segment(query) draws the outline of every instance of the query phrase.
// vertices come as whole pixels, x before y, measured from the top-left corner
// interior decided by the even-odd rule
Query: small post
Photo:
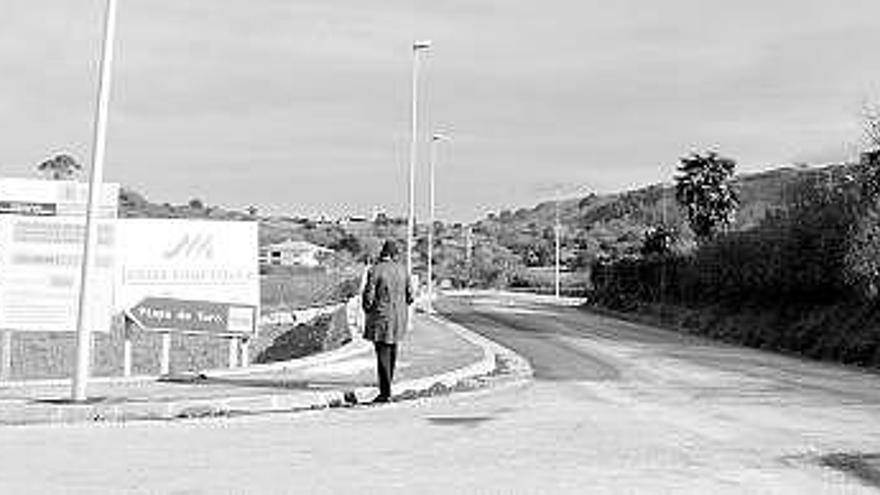
[[[127,378],[132,375],[132,347],[131,336],[133,323],[126,315],[124,318],[124,332],[123,355],[123,376]]]
[[[228,366],[230,369],[236,367],[238,361],[237,356],[239,341],[238,337],[232,337],[228,339]]]
[[[10,330],[2,330],[2,354],[0,354],[0,374],[0,380],[7,381],[11,379],[12,357],[12,338],[13,332]]]
[[[240,352],[241,366],[245,367],[249,366],[250,362],[249,357],[249,348],[250,338],[241,338],[240,341]]]
[[[162,332],[162,345],[160,365],[160,375],[168,375],[170,372],[171,336],[170,332]]]

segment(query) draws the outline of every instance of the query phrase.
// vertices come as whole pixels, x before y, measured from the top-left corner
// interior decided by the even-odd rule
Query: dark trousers
[[[374,344],[377,360],[377,367],[380,397],[391,398],[391,384],[393,379],[396,362],[397,344],[392,344],[380,342],[374,342]]]

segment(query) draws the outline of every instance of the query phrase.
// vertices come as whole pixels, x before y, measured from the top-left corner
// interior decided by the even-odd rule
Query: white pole
[[[116,0],[107,0],[106,7],[104,37],[100,69],[100,73],[92,149],[92,164],[90,176],[83,257],[81,265],[81,272],[77,319],[77,342],[76,367],[72,382],[72,401],[84,401],[86,397],[86,388],[90,369],[92,338],[85,316],[87,311],[90,293],[89,272],[97,245],[97,226],[95,219],[99,204],[99,194],[103,180],[103,170],[106,140],[107,121],[111,84],[111,72],[115,34]]]
[[[435,219],[435,209],[436,205],[435,196],[435,177],[437,157],[436,147],[438,142],[448,138],[442,134],[433,134],[431,139],[430,146],[429,179],[429,203],[430,207],[429,220],[428,238],[427,281],[427,294],[428,304],[427,309],[428,313],[433,313],[433,239]]]
[[[237,356],[238,350],[238,345],[239,339],[235,337],[228,338],[228,368],[235,368],[238,362]]]
[[[168,375],[170,372],[171,344],[171,336],[170,332],[163,332],[161,342],[160,372],[162,376]]]
[[[132,347],[131,336],[133,324],[127,316],[124,319],[124,331],[123,354],[123,377],[129,377],[132,375]]]
[[[559,194],[557,190],[557,195],[555,205],[555,224],[554,228],[555,234],[555,296],[558,300],[560,297],[560,242],[560,232],[559,209]]]
[[[132,374],[132,343],[130,337],[126,335],[123,345],[123,360],[124,358],[123,366],[124,364],[123,375],[125,377],[130,377]]]
[[[437,135],[433,135],[430,144],[429,171],[429,220],[428,233],[427,256],[427,305],[426,309],[429,314],[433,314],[433,236],[435,217],[435,173],[436,151],[436,142],[440,139]]]
[[[250,365],[249,352],[249,345],[250,341],[249,338],[239,338],[240,346],[240,363],[239,363],[241,367],[247,367]]]
[[[419,52],[430,48],[430,41],[417,41],[412,45],[413,53],[411,127],[411,140],[409,174],[409,188],[408,192],[409,200],[409,208],[407,230],[407,274],[411,279],[413,272],[413,238],[415,227],[415,172],[418,155],[417,149],[418,145],[418,84],[419,62]]]

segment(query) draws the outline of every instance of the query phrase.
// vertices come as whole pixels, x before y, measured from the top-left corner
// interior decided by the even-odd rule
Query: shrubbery
[[[810,356],[863,364],[880,364],[880,319],[875,308],[880,278],[880,212],[877,205],[876,170],[867,166],[840,167],[825,175],[807,175],[788,191],[787,207],[772,213],[755,229],[722,234],[687,253],[652,254],[596,264],[593,269],[591,298],[595,303],[628,311],[654,302],[695,309],[715,316],[709,319],[696,318],[697,323],[678,322],[694,331],[753,346],[795,351]]]

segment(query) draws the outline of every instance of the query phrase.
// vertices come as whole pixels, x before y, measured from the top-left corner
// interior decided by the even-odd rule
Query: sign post
[[[162,333],[160,368],[163,375],[171,372],[171,333],[208,335],[228,340],[228,366],[237,367],[246,362],[244,340],[255,336],[259,311],[258,228],[256,222],[233,222],[151,219],[125,219],[117,221],[117,284],[114,300],[116,311],[123,312],[133,325],[142,330]]]
[[[256,307],[248,305],[156,297],[147,297],[126,311],[127,318],[144,330],[153,330],[162,332],[162,347],[160,359],[160,375],[170,374],[171,331],[216,335],[228,338],[228,367],[233,368],[243,365],[246,360],[244,356],[247,350],[242,341],[256,332]]]
[[[123,316],[124,324],[123,362],[123,377],[129,377],[132,375],[132,345],[131,338],[133,325],[129,317],[127,315]]]
[[[250,366],[249,352],[249,348],[250,338],[244,336],[240,341],[240,347],[241,351],[240,358],[240,366],[245,367]]]
[[[228,366],[230,369],[236,367],[238,363],[238,356],[239,344],[240,340],[235,337],[230,337],[228,340]]]
[[[160,375],[164,376],[170,374],[170,368],[171,336],[170,332],[166,331],[162,333],[161,342],[160,371]]]

